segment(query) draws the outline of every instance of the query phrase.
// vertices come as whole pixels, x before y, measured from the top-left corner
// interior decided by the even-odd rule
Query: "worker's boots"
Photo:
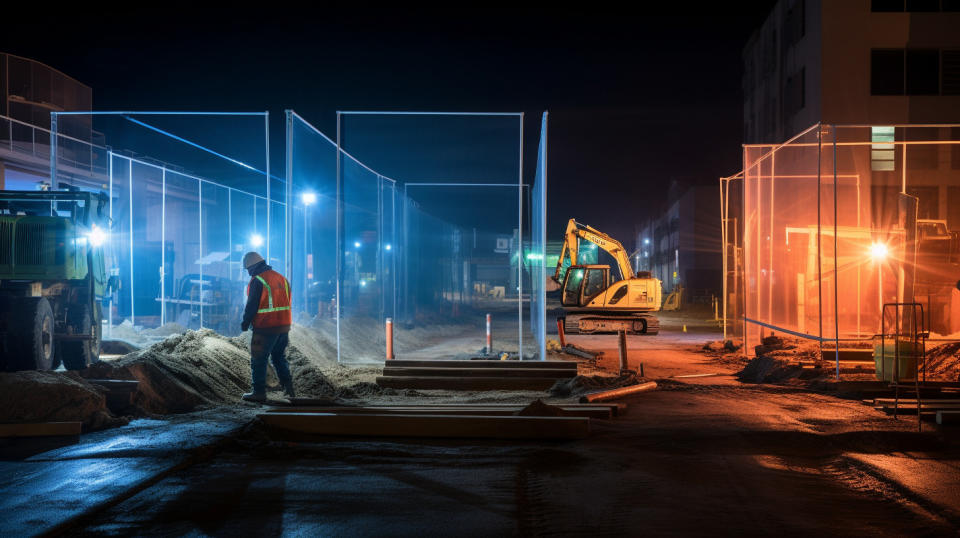
[[[267,400],[266,393],[260,393],[252,392],[250,393],[246,393],[241,396],[242,400],[259,403],[263,403]]]
[[[284,388],[284,392],[287,397],[290,398],[296,398],[296,392],[293,385],[292,380],[291,382],[287,384]]]

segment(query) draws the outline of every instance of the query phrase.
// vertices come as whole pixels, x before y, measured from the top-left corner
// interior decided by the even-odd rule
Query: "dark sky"
[[[549,236],[558,236],[570,216],[612,233],[631,246],[634,224],[662,206],[670,180],[709,184],[740,169],[742,128],[741,49],[752,30],[762,22],[773,1],[725,3],[702,9],[699,3],[656,3],[637,4],[645,10],[636,14],[532,9],[421,12],[372,8],[353,11],[237,10],[204,11],[185,6],[166,9],[129,7],[104,13],[58,11],[56,17],[21,16],[0,35],[0,50],[42,61],[93,87],[95,109],[269,110],[276,119],[276,141],[282,141],[282,110],[290,107],[333,136],[336,109],[525,111],[528,178],[532,176],[541,111],[550,110]]]

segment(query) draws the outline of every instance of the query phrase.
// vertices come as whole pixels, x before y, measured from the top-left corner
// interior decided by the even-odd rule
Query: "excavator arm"
[[[615,259],[621,274],[621,278],[625,280],[634,278],[634,273],[629,261],[629,256],[620,242],[606,234],[587,225],[579,223],[574,219],[570,219],[567,226],[562,247],[553,278],[559,283],[564,260],[569,254],[571,265],[578,265],[579,241],[581,239],[591,242],[608,253]]]

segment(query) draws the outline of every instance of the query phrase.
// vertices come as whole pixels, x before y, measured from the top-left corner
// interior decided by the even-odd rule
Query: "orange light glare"
[[[884,243],[878,242],[874,242],[870,247],[870,256],[876,260],[881,260],[885,259],[888,255],[888,247]]]

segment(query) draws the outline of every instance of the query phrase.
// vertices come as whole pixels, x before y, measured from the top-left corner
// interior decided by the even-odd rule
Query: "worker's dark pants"
[[[292,387],[292,380],[285,354],[289,339],[287,333],[273,334],[254,332],[252,336],[251,345],[252,393],[257,394],[265,394],[267,358],[270,358],[281,385],[285,388]]]

